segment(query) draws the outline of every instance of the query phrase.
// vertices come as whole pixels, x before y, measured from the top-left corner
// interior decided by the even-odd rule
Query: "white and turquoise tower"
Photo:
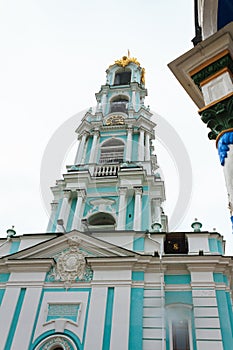
[[[68,231],[73,229],[95,231],[101,231],[100,236],[112,240],[105,231],[114,231],[117,237],[117,231],[129,231],[122,239],[131,239],[134,245],[139,244],[137,237],[140,231],[150,230],[155,227],[167,231],[167,218],[162,211],[162,204],[165,199],[164,184],[157,171],[158,167],[153,144],[155,123],[151,120],[152,114],[144,104],[144,100],[147,95],[147,91],[145,87],[145,70],[135,58],[125,56],[107,68],[106,84],[101,86],[100,90],[96,95],[97,105],[95,111],[91,108],[84,116],[76,131],[78,135],[79,145],[74,165],[66,167],[68,171],[63,180],[59,181],[52,189],[54,195],[53,208],[48,231],[55,232],[64,229]],[[57,220],[63,220],[63,227],[57,224]],[[141,242],[141,249],[143,249],[143,242]]]
[[[14,228],[7,230],[7,238],[0,240],[0,350],[155,350],[230,350],[233,343],[232,283],[233,257],[224,255],[225,242],[221,233],[202,231],[202,224],[196,220],[192,225],[192,230],[184,232],[168,232],[167,219],[162,210],[162,204],[165,198],[164,185],[158,173],[158,167],[152,143],[155,124],[152,120],[152,115],[143,102],[147,93],[144,78],[145,72],[135,58],[124,57],[108,68],[106,83],[96,95],[97,105],[95,110],[91,109],[86,113],[77,129],[79,144],[74,164],[67,167],[67,172],[52,189],[54,197],[48,230],[44,233],[17,235]]]

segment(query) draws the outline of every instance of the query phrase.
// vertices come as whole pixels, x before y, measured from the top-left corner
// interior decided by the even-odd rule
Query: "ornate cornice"
[[[199,111],[202,120],[211,130],[208,135],[209,139],[216,139],[221,132],[228,129],[233,128],[233,94],[229,94],[231,95],[224,99],[222,99],[218,102],[210,106]]]
[[[191,77],[195,84],[200,88],[200,86],[201,82],[207,79],[211,76],[215,74],[219,71],[223,69],[224,68],[228,68],[233,74],[233,61],[229,53],[224,56],[213,62],[194,74],[191,73]]]

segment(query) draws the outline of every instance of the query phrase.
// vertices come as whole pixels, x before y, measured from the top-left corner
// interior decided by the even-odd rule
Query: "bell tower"
[[[153,145],[155,124],[152,120],[152,114],[144,102],[147,92],[145,85],[145,71],[136,58],[125,56],[107,68],[106,84],[101,86],[100,90],[96,95],[97,104],[94,111],[92,107],[87,111],[76,131],[79,142],[74,164],[67,167],[67,172],[62,180],[57,181],[56,187],[52,187],[54,198],[48,232],[55,232],[61,230],[70,231],[74,229],[91,232],[101,238],[112,241],[113,237],[123,246],[127,236],[131,235],[134,249],[143,250],[143,243],[135,243],[137,232],[153,229],[167,231],[167,219],[162,210],[162,204],[165,199],[164,184],[157,171],[158,167]]]

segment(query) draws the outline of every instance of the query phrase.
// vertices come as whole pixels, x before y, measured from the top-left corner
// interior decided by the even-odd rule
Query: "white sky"
[[[105,82],[105,71],[107,67],[130,50],[132,56],[136,57],[146,69],[146,86],[148,90],[147,104],[165,119],[177,131],[184,143],[192,163],[194,180],[192,201],[185,218],[178,230],[190,231],[190,225],[196,216],[203,224],[203,230],[212,231],[214,226],[227,239],[227,253],[232,254],[232,237],[223,172],[219,162],[214,142],[208,140],[206,127],[200,120],[196,107],[167,67],[168,63],[192,48],[191,40],[194,36],[193,0],[97,0],[91,0],[84,2],[80,0],[0,0],[0,98],[1,130],[0,145],[1,149],[0,216],[0,235],[4,236],[7,229],[14,224],[18,234],[40,232],[45,232],[48,218],[40,191],[40,169],[42,159],[46,146],[56,130],[73,115],[95,104],[95,94]],[[157,142],[156,152],[166,181],[167,196],[166,213],[170,216],[177,200],[178,184],[176,169],[165,149]],[[51,186],[55,184],[55,177],[51,182]]]

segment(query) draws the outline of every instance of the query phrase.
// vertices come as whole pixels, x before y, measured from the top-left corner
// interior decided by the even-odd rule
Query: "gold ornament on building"
[[[130,53],[128,49],[128,56],[124,56],[120,59],[115,61],[114,64],[109,66],[109,68],[116,64],[119,66],[124,68],[131,63],[133,63],[137,65],[139,67],[141,68],[141,73],[141,83],[144,84],[145,84],[145,68],[143,68],[142,69],[140,65],[140,62],[134,57],[130,57]]]
[[[118,115],[113,115],[115,116],[110,116],[106,121],[106,125],[121,125],[125,124],[124,118],[122,116]]]

